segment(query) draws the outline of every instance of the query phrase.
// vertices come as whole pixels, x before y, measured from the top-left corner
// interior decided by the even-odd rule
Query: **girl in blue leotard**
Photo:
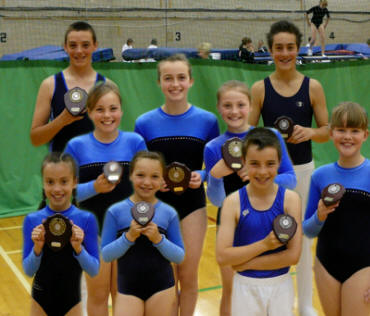
[[[52,153],[45,158],[42,167],[43,191],[44,198],[39,210],[26,216],[23,227],[24,242],[23,247],[23,266],[27,275],[31,276],[35,275],[32,287],[31,316],[41,315],[58,316],[83,316],[80,291],[80,283],[82,270],[86,271],[91,277],[99,272],[99,262],[97,225],[95,217],[91,213],[82,211],[71,203],[71,198],[77,185],[76,166],[72,157],[67,154]],[[45,245],[45,231],[44,222],[46,218],[55,214],[61,214],[68,218],[73,225],[71,238],[64,248],[56,252]]]
[[[368,120],[366,111],[358,104],[351,102],[344,102],[333,109],[330,127],[330,134],[339,155],[338,161],[321,167],[315,170],[311,178],[309,197],[303,225],[304,233],[311,238],[318,236],[314,269],[316,282],[321,304],[326,315],[348,315],[367,316],[370,312],[370,233],[370,160],[361,154],[361,148],[368,138]],[[345,187],[346,192],[340,201],[333,205],[326,207],[321,198],[321,192],[328,184],[339,183]]]
[[[129,164],[136,152],[147,149],[142,137],[136,133],[119,130],[122,115],[121,98],[118,88],[111,81],[95,86],[90,92],[87,102],[88,114],[94,125],[94,131],[90,133],[76,137],[69,141],[65,151],[71,154],[75,159],[79,167],[79,184],[77,188],[77,199],[82,207],[94,213],[97,217],[101,229],[105,213],[109,206],[129,196],[133,192],[129,178]],[[108,316],[108,299],[111,292],[114,307],[114,300],[116,292],[116,268],[115,263],[101,262],[101,268],[98,276],[91,278],[87,276],[88,299],[87,303],[89,316]],[[103,174],[103,165],[112,160],[120,163],[124,169],[120,182],[112,185]]]
[[[142,115],[136,120],[135,131],[144,137],[149,150],[161,152],[164,156],[167,165],[175,161],[186,164],[192,172],[189,187],[182,195],[177,195],[171,192],[159,192],[158,197],[175,208],[179,215],[186,249],[186,254],[184,262],[176,267],[181,290],[179,300],[181,315],[192,315],[195,309],[198,292],[198,269],[207,227],[206,205],[205,194],[202,182],[205,177],[205,172],[198,170],[202,168],[203,160],[203,151],[206,143],[219,135],[218,123],[215,115],[191,104],[188,101],[188,92],[194,81],[192,77],[190,64],[184,55],[174,55],[158,63],[158,77],[160,86],[165,98],[165,104]]]
[[[105,218],[102,237],[102,256],[105,261],[110,261],[118,259],[118,291],[114,316],[151,316],[158,315],[169,316],[175,302],[175,287],[174,276],[171,262],[180,264],[184,257],[184,248],[181,235],[178,215],[173,208],[157,199],[155,195],[160,188],[163,180],[164,162],[160,154],[153,152],[142,151],[135,155],[130,166],[130,177],[135,192],[128,198],[110,207]],[[131,215],[131,208],[137,203],[144,201],[154,205],[155,211],[153,219],[144,227],[138,224]]]
[[[220,210],[223,202],[226,196],[247,184],[248,177],[245,167],[236,172],[229,168],[222,157],[221,148],[224,143],[229,139],[233,137],[244,139],[249,132],[255,128],[248,124],[248,119],[250,107],[250,94],[246,85],[239,81],[232,80],[225,83],[219,88],[217,95],[217,108],[222,118],[227,125],[227,131],[223,134],[206,144],[204,152],[204,157],[206,169],[208,173],[207,184],[207,194],[212,203],[218,207],[217,223],[219,226]],[[296,184],[296,179],[292,163],[289,157],[284,140],[278,131],[273,130],[279,139],[280,144],[282,151],[282,157],[275,182],[289,189],[293,189]],[[231,303],[232,279],[234,272],[230,266],[222,266],[220,268],[222,279],[222,295],[220,307],[220,316],[225,316],[230,315]]]

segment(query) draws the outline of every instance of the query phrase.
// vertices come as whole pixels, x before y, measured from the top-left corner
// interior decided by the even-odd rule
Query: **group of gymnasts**
[[[345,102],[334,108],[330,124],[323,89],[318,81],[305,76],[296,70],[296,60],[302,36],[298,28],[287,20],[272,24],[267,37],[268,46],[275,65],[275,71],[265,79],[254,83],[250,91],[244,83],[235,80],[224,83],[217,92],[217,110],[227,126],[227,131],[220,136],[216,115],[189,103],[188,92],[194,82],[190,62],[182,55],[174,55],[157,63],[158,83],[165,99],[164,104],[138,117],[133,132],[119,130],[123,110],[119,89],[113,82],[96,72],[92,66],[92,54],[98,46],[94,29],[87,22],[75,22],[66,30],[64,47],[70,58],[68,68],[42,81],[37,98],[31,130],[31,141],[36,146],[50,143],[51,152],[42,163],[43,199],[39,210],[26,216],[24,223],[23,268],[28,275],[33,276],[31,315],[83,315],[80,285],[83,270],[87,287],[87,312],[89,316],[109,316],[108,299],[111,294],[114,316],[194,315],[198,293],[198,268],[207,227],[205,180],[209,200],[219,208],[216,253],[222,276],[222,296],[219,315],[293,316],[294,293],[289,267],[297,263],[298,296],[300,316],[318,315],[312,307],[312,264],[310,239],[303,237],[302,230],[310,238],[318,236],[318,248],[314,266],[317,286],[325,315],[370,315],[370,240],[368,232],[370,197],[370,161],[361,155],[361,147],[368,137],[368,121],[366,111],[357,103]],[[72,233],[68,244],[60,251],[49,250],[46,239],[45,219],[60,213],[70,220]],[[183,194],[176,194],[169,189],[163,179],[166,166],[172,162],[184,163],[191,171],[189,185]],[[314,170],[311,142],[327,142],[330,136],[339,154],[338,161]],[[77,86],[88,91],[87,110],[83,115],[73,116],[64,108],[64,93]],[[297,232],[287,244],[281,243],[272,231],[272,221],[278,214],[289,214],[297,221]],[[227,165],[221,153],[221,146],[231,137],[242,138],[242,168],[236,172]],[[329,207],[322,203],[320,193],[323,187],[332,182],[340,182],[347,190],[341,201]],[[132,218],[131,210],[135,204],[142,201],[150,203],[156,209],[152,221],[144,227]],[[286,140],[272,127],[276,117],[286,115],[294,120],[293,134]],[[110,161],[119,162],[124,169],[120,182],[111,183],[103,172],[103,166]],[[261,114],[265,127],[256,127]],[[317,127],[312,127],[313,116]]]

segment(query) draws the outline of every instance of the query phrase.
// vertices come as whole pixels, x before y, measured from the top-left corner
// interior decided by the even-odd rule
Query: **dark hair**
[[[131,38],[128,38],[126,42],[127,45],[129,45],[133,43],[135,41]]]
[[[96,34],[93,28],[89,23],[83,21],[79,21],[71,24],[68,28],[65,33],[65,39],[64,43],[66,44],[67,42],[67,38],[70,32],[75,31],[90,31],[92,35],[93,41],[93,43],[96,43],[97,37],[96,39]]]
[[[348,101],[347,102],[343,102],[336,106],[332,111],[330,123],[330,128],[332,129],[336,127],[342,127],[359,128],[363,130],[367,130],[368,126],[368,116],[366,110],[357,103]]]
[[[280,144],[279,140],[277,136],[271,129],[263,127],[256,127],[249,132],[244,139],[242,149],[242,154],[244,158],[247,154],[248,148],[252,145],[257,145],[259,151],[267,147],[272,147],[276,149],[278,156],[279,162],[281,159],[282,153]]]
[[[150,43],[150,44],[155,45],[159,44],[158,43],[157,39],[153,38]]]
[[[144,151],[140,151],[135,154],[130,163],[129,172],[129,173],[131,176],[134,170],[137,162],[138,161],[141,159],[148,159],[160,161],[159,162],[162,168],[162,173],[164,172],[165,168],[165,164],[164,159],[161,153],[157,152],[147,151],[142,150]]]
[[[270,51],[272,48],[273,42],[273,38],[276,34],[284,32],[294,34],[296,38],[297,49],[298,48],[299,49],[302,39],[302,35],[300,31],[296,25],[291,22],[286,20],[282,20],[274,23],[271,25],[269,33],[267,33],[267,41]]]
[[[69,164],[73,175],[73,178],[77,178],[77,167],[76,163],[74,159],[70,154],[57,152],[52,152],[48,154],[47,154],[44,159],[42,163],[41,170],[41,174],[43,177],[43,172],[46,165],[50,163],[55,163],[55,164],[64,162],[65,163]],[[45,208],[46,204],[46,196],[44,191],[43,189],[42,195],[43,193],[43,198],[39,206],[39,209]],[[76,196],[76,189],[73,189],[72,194],[73,198],[72,203],[73,204],[77,205]]]
[[[192,70],[191,65],[189,61],[184,54],[175,54],[170,56],[165,59],[161,60],[157,65],[158,80],[160,80],[160,71],[162,64],[164,64],[166,62],[175,62],[179,61],[183,62],[187,65],[189,73],[189,77],[192,78]]]
[[[97,84],[89,91],[86,106],[89,111],[91,111],[95,108],[96,104],[101,97],[110,92],[114,92],[117,96],[119,99],[119,101],[122,108],[122,101],[119,89],[116,84],[110,81],[105,81],[107,82],[100,82]]]

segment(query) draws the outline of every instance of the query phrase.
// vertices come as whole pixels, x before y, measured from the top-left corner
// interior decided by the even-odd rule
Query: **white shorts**
[[[289,272],[283,275],[271,278],[252,278],[243,276],[238,273],[235,274],[233,279],[232,300],[232,316],[293,316],[294,292],[293,284],[291,276]]]

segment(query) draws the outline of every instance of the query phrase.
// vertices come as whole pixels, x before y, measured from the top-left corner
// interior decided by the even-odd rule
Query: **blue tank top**
[[[284,97],[275,91],[272,85],[269,77],[264,79],[265,91],[265,95],[263,105],[261,112],[264,124],[264,126],[273,127],[276,119],[280,116],[285,115],[290,117],[294,123],[306,127],[312,127],[312,122],[313,110],[310,102],[309,91],[309,78],[305,77],[299,90],[296,94],[290,97]],[[286,142],[289,153],[294,165],[304,164],[312,161],[312,147],[311,140],[297,144],[287,143]]]
[[[72,123],[63,127],[54,137],[51,143],[51,152],[61,152],[64,150],[65,146],[69,140],[76,136],[90,132],[94,129],[93,123],[91,121],[88,117],[86,112],[83,119]],[[64,72],[60,72],[54,75],[55,83],[55,87],[54,92],[51,103],[51,120],[55,119],[64,110],[65,106],[64,99],[64,95],[68,90],[63,73]],[[105,81],[105,77],[97,73],[96,82],[101,81]]]
[[[235,232],[233,245],[234,247],[252,244],[265,238],[271,231],[273,227],[273,221],[277,215],[284,213],[284,202],[285,188],[279,186],[275,199],[272,206],[269,209],[261,211],[253,208],[249,200],[246,187],[239,189],[240,205],[240,217]],[[287,273],[289,270],[289,266],[274,270],[246,270],[238,273],[246,277],[259,278],[268,278],[278,276]],[[286,249],[286,245],[276,249],[265,252],[260,255],[261,256],[282,251]]]

